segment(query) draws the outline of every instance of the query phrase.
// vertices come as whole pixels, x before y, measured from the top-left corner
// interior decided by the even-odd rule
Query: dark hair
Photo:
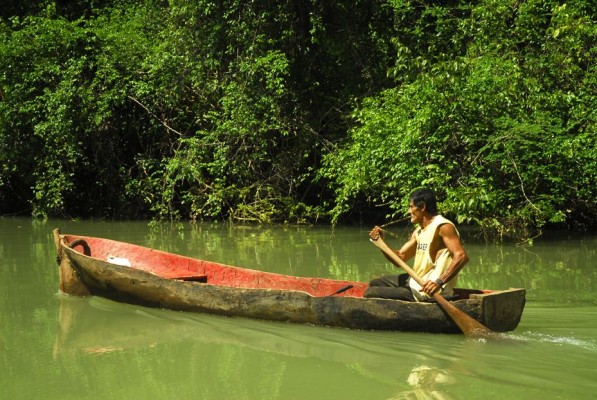
[[[426,211],[433,215],[437,215],[437,203],[435,193],[431,189],[425,188],[421,188],[416,190],[410,195],[409,199],[415,206],[419,207],[426,206]]]

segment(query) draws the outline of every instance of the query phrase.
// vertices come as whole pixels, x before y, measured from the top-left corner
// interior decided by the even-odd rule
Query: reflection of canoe
[[[407,377],[410,381],[411,369],[419,367],[420,359],[409,360],[408,347],[396,346],[396,338],[391,333],[329,329],[307,325],[288,324],[237,318],[225,318],[193,313],[175,313],[164,310],[131,306],[96,297],[80,298],[58,295],[59,309],[59,323],[54,345],[53,357],[57,360],[63,360],[70,366],[89,356],[101,357],[109,354],[112,361],[132,358],[140,364],[139,369],[151,376],[158,376],[163,380],[163,374],[152,370],[161,368],[155,363],[147,364],[147,357],[177,356],[178,368],[192,362],[193,376],[202,376],[202,385],[216,393],[222,382],[211,377],[218,377],[217,371],[224,371],[249,391],[254,390],[255,382],[267,382],[267,388],[274,387],[276,393],[281,392],[284,384],[294,385],[298,376],[309,376],[308,381],[320,389],[326,380],[329,385],[330,374],[340,370],[343,377],[348,372],[352,379],[364,382],[356,386],[368,391],[372,381],[378,391],[381,386],[393,392],[405,386]],[[260,391],[259,395],[235,396],[239,398],[285,398],[281,396],[265,396]],[[388,369],[388,363],[405,357],[405,361]],[[298,396],[293,390],[291,398],[319,398],[312,395]],[[418,340],[406,332],[402,340]],[[187,396],[213,399],[227,396],[212,396]],[[432,345],[421,345],[421,351],[425,352]],[[447,369],[452,361],[448,360],[442,364]],[[281,376],[285,378],[272,381],[272,377]],[[433,392],[442,391],[435,385]],[[245,382],[253,382],[248,388]]]
[[[213,262],[186,257],[135,245],[106,239],[71,235],[61,235],[56,229],[55,238],[60,265],[61,291],[74,295],[97,295],[120,301],[168,309],[273,320],[362,329],[439,332],[459,332],[458,328],[437,304],[363,298],[367,283],[319,278],[297,277],[234,267]],[[513,330],[519,324],[525,301],[525,290],[487,291],[459,289],[461,299],[454,302],[456,306],[492,330],[502,332]],[[335,294],[338,290],[348,288],[345,292]]]
[[[354,352],[356,347],[361,353],[358,357],[359,362],[369,364],[382,364],[382,359],[390,354],[388,349],[381,351],[378,344],[365,332],[360,332],[360,336],[346,336],[340,331],[326,331],[316,330],[321,328],[305,325],[276,324],[259,321],[230,318],[216,318],[211,316],[187,313],[169,313],[163,310],[155,309],[130,307],[99,298],[88,299],[60,296],[59,327],[54,346],[54,357],[73,355],[98,354],[120,352],[186,343],[204,344],[210,347],[221,344],[298,358],[310,357],[348,364],[355,361]]]

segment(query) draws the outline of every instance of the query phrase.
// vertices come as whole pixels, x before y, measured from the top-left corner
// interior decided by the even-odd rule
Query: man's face
[[[422,208],[418,207],[411,201],[409,201],[409,211],[411,223],[415,224],[419,224],[423,221],[423,217],[424,205]]]

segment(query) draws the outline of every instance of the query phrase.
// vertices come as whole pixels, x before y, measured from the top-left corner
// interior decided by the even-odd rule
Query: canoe
[[[76,296],[95,295],[122,302],[166,309],[269,320],[358,329],[450,333],[461,332],[439,305],[432,302],[411,302],[363,297],[368,283],[321,278],[293,276],[242,268],[170,253],[137,245],[96,237],[61,234],[57,228],[54,232],[60,275],[60,288],[63,293]],[[455,289],[458,299],[452,302],[455,306],[493,331],[505,332],[514,330],[520,321],[525,302],[525,289],[512,288],[505,290]]]

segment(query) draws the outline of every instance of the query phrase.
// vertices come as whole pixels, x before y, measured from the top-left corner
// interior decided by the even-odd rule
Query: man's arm
[[[440,277],[441,280],[445,283],[454,277],[465,265],[469,260],[468,256],[461,242],[455,227],[451,224],[446,223],[439,227],[439,235],[442,239],[444,244],[453,257],[452,261]],[[431,281],[427,281],[421,290],[431,296],[441,288],[436,282]]]
[[[398,250],[393,250],[404,262],[415,256],[417,244],[416,240],[415,233],[413,233],[408,241],[404,243],[402,247]]]
[[[404,243],[402,247],[398,250],[391,249],[396,255],[404,261],[408,260],[414,256],[416,252],[416,240],[415,233],[413,233],[408,241]],[[371,239],[376,240],[380,237],[384,238],[383,237],[383,229],[377,226],[375,226],[372,230],[369,235]],[[393,261],[387,256],[384,252],[384,256],[390,261]]]

